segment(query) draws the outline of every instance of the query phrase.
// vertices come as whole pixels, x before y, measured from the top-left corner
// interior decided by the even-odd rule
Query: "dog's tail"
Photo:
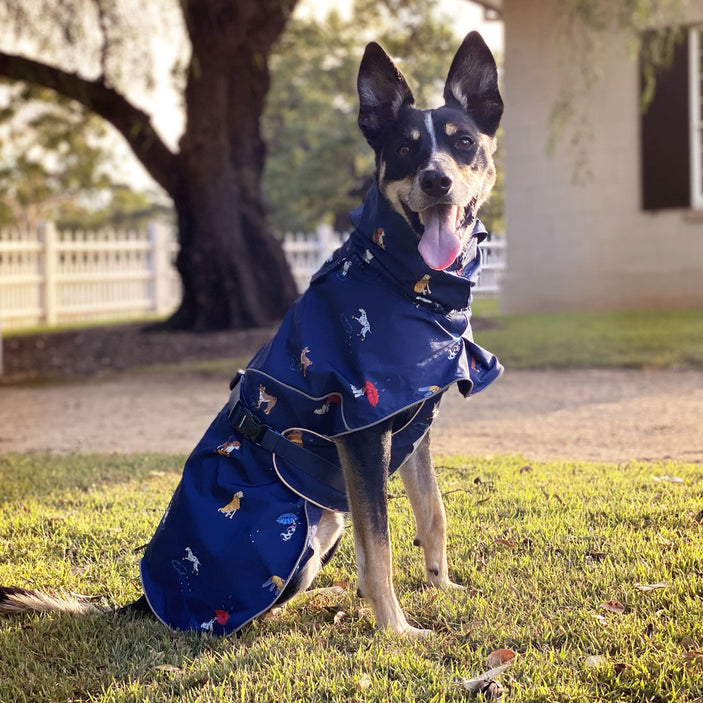
[[[64,595],[51,595],[37,591],[14,587],[0,587],[0,615],[7,615],[27,613],[58,612],[80,614],[80,615],[103,612],[92,603],[89,597],[68,594]]]

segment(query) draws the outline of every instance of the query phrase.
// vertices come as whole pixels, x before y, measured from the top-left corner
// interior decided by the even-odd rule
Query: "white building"
[[[626,37],[614,32],[596,53],[592,67],[598,79],[589,92],[573,102],[574,120],[585,119],[580,146],[592,179],[582,183],[574,182],[577,153],[562,142],[551,157],[546,151],[550,136],[550,113],[574,66],[573,47],[557,38],[559,0],[488,0],[478,3],[501,12],[505,33],[504,99],[505,197],[508,239],[508,270],[503,279],[501,305],[505,312],[654,308],[703,307],[703,104],[700,96],[703,80],[703,3],[691,2],[685,18],[685,42],[678,47],[672,68],[659,78],[654,102],[644,116],[641,109],[641,72],[637,56],[633,56]],[[579,125],[567,123],[567,133]]]

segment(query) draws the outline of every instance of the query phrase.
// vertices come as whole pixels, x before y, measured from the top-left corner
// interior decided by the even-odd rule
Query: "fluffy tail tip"
[[[17,614],[35,612],[59,612],[81,614],[98,612],[98,608],[90,602],[89,597],[74,596],[70,594],[57,596],[43,593],[37,591],[14,587],[0,587],[0,614]]]

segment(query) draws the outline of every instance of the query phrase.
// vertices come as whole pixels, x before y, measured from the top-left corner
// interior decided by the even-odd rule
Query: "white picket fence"
[[[335,232],[330,226],[321,225],[316,232],[291,234],[285,236],[283,247],[294,275],[299,292],[303,292],[307,287],[311,277],[334,250],[346,240],[348,234]],[[499,294],[501,277],[506,267],[506,241],[504,237],[496,237],[485,241],[479,245],[483,253],[483,265],[477,285],[472,292],[477,295],[495,295]]]
[[[43,225],[38,232],[0,230],[0,330],[80,322],[137,318],[148,314],[165,315],[175,309],[180,300],[180,281],[174,266],[177,245],[172,228],[155,221],[142,231],[58,231],[50,222]],[[322,225],[316,232],[285,236],[283,246],[300,292],[306,288],[312,275],[347,236]],[[498,293],[501,273],[505,266],[505,241],[501,238],[482,245],[485,264],[476,292],[490,294]]]
[[[4,329],[136,317],[148,314],[165,314],[174,309],[180,297],[180,282],[172,263],[178,246],[166,225],[154,222],[144,230],[58,231],[52,223],[44,223],[37,232],[0,230],[0,322]]]

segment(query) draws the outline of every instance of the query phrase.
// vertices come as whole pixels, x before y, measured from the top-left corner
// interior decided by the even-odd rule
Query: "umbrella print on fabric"
[[[298,516],[292,513],[284,513],[277,518],[277,523],[284,526],[288,526],[286,530],[280,534],[281,537],[285,542],[291,539],[297,528],[299,521]]]

